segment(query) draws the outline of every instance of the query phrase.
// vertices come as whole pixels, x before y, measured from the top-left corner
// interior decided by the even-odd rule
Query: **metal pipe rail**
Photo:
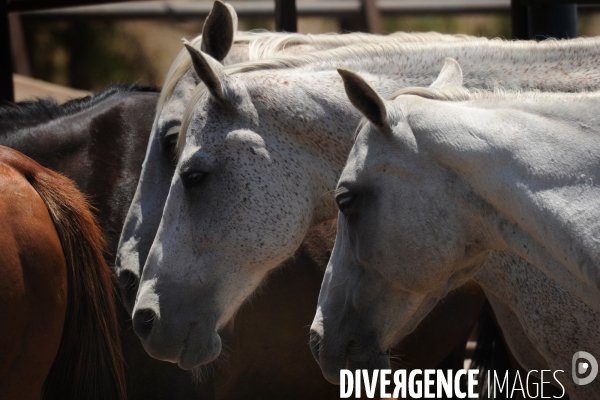
[[[22,18],[39,20],[46,19],[58,20],[95,19],[180,19],[178,20],[205,18],[212,8],[212,2],[175,3],[163,2],[141,1],[143,2],[116,3],[101,5],[73,7],[29,12],[22,13]],[[510,12],[510,0],[409,0],[405,1],[389,0],[379,0],[376,5],[382,15],[486,13]],[[321,1],[297,1],[296,5],[298,16],[318,16],[342,18],[356,16],[361,12],[362,4],[360,0],[325,0]],[[271,0],[257,0],[255,1],[230,1],[240,18],[272,18],[275,11],[275,3]]]
[[[27,12],[21,14],[23,18],[31,20],[44,20],[137,19],[174,19],[178,20],[199,19],[205,18],[212,8],[212,2],[174,3],[162,1],[138,1],[134,2],[74,7]],[[404,1],[392,0],[379,0],[376,5],[382,15],[457,14],[480,13],[509,13],[511,6],[511,0],[408,0]],[[360,0],[324,0],[320,1],[297,1],[296,7],[298,16],[305,17],[313,17],[317,16],[343,18],[359,15],[362,9],[362,4]],[[275,3],[271,0],[257,0],[255,1],[230,1],[240,18],[272,18],[275,12]],[[579,8],[583,10],[600,9],[600,0],[583,0],[589,4],[580,4]]]
[[[572,4],[563,5],[573,0],[366,0],[342,0],[298,1],[294,8],[294,0],[274,0],[237,1],[233,0],[232,4],[241,18],[272,18],[275,14],[278,30],[295,31],[297,16],[320,16],[351,19],[365,19],[367,30],[381,31],[380,15],[394,15],[480,13],[511,13],[514,38],[573,37],[577,36],[577,6]],[[212,7],[212,1],[189,3],[179,3],[140,1],[116,3],[112,0],[0,0],[0,57],[3,61],[0,65],[0,99],[9,100],[13,98],[10,36],[8,30],[8,12],[21,12],[23,19],[34,20],[163,19],[185,20],[206,18]],[[600,0],[578,0],[580,10],[600,9]]]
[[[2,0],[6,5],[9,12],[17,12],[48,9],[78,6],[85,6],[108,3],[115,3],[115,0]],[[132,2],[136,0],[128,0]]]

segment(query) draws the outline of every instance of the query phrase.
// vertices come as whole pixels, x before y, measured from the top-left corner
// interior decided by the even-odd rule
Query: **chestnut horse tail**
[[[54,223],[61,242],[67,265],[68,287],[67,309],[60,346],[42,391],[42,399],[126,400],[124,369],[115,303],[115,291],[112,280],[112,274],[103,257],[105,242],[85,197],[70,180],[57,173],[45,169],[27,178],[44,202]]]

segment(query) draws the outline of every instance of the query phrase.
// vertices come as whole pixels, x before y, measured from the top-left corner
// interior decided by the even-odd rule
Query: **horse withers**
[[[0,398],[7,399],[65,399],[126,399],[124,373],[115,303],[115,294],[110,271],[103,258],[104,243],[101,232],[85,198],[71,181],[57,173],[43,167],[17,151],[0,146],[0,217],[2,224],[0,235],[0,263],[3,278],[0,282],[0,307],[3,311],[4,326],[0,331]]]

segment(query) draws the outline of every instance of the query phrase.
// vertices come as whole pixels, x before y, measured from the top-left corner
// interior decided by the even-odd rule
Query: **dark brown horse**
[[[0,330],[0,399],[36,399],[42,393],[41,399],[126,399],[123,365],[115,304],[115,294],[110,271],[103,258],[104,241],[86,200],[70,180],[41,166],[19,152],[0,146],[0,216],[2,223],[0,234],[0,266],[2,273],[0,284],[0,308],[3,312],[4,327]]]

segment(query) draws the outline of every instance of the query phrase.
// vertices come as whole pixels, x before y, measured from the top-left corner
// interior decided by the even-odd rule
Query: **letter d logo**
[[[573,355],[572,362],[572,375],[574,383],[578,385],[586,385],[590,383],[595,379],[598,374],[598,363],[596,359],[590,353],[583,351],[579,351]],[[589,375],[584,378],[579,378],[579,376],[582,376],[588,373],[589,370]],[[583,358],[586,361],[582,361]]]

